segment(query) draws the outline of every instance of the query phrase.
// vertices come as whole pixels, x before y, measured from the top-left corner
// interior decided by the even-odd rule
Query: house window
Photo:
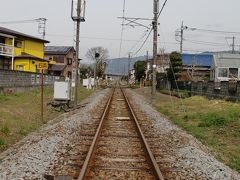
[[[54,59],[57,63],[64,63],[64,57],[62,56],[55,56]]]
[[[72,58],[67,58],[67,65],[72,65]]]
[[[238,68],[229,68],[229,78],[238,78]]]
[[[23,47],[22,46],[22,41],[17,39],[14,41],[14,47],[19,48]]]
[[[24,70],[24,66],[22,65],[17,65],[17,70],[22,71]]]
[[[218,71],[218,77],[226,77],[227,79],[228,75],[228,68],[219,68]]]

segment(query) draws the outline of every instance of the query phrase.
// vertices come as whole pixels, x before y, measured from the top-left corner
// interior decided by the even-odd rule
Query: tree
[[[167,69],[167,74],[168,78],[170,81],[174,81],[176,77],[176,81],[180,75],[180,73],[182,70],[182,61],[181,54],[177,52],[172,52],[170,55],[170,68]]]
[[[136,81],[137,79],[139,83],[141,79],[141,78],[145,77],[145,67],[144,69],[145,62],[143,61],[137,61],[138,62],[135,62],[134,66],[135,74]]]
[[[100,46],[98,47],[94,47],[90,49],[87,51],[86,56],[89,60],[94,62],[95,69],[94,71],[95,73],[94,78],[95,76],[102,77],[104,73],[106,68],[106,64],[105,60],[109,57],[108,52],[108,50],[107,49]]]
[[[81,64],[80,69],[80,75],[81,79],[84,79],[92,75],[93,75],[93,70],[90,66],[85,64]]]

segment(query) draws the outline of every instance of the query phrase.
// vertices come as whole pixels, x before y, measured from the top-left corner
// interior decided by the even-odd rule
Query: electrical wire
[[[180,97],[183,110],[186,115],[187,109],[186,111],[186,107],[183,101],[183,99],[180,93],[176,78],[175,74],[173,70],[172,63],[171,63],[169,54],[168,53],[169,64],[173,75],[175,84],[177,88],[178,96]],[[172,104],[173,102],[172,100],[171,93],[169,85],[168,88],[170,92],[170,97]],[[166,46],[164,44],[165,44],[164,41],[164,36],[162,35],[163,42],[164,49],[167,49],[165,48]],[[168,76],[167,75],[167,71],[166,73],[167,81],[169,80]],[[173,103],[172,105],[174,107]]]
[[[119,53],[119,58],[120,58],[122,49],[122,45],[123,39],[122,41],[123,37],[124,27],[125,20],[124,16],[125,18],[125,12],[126,2],[127,1],[123,0],[123,13],[122,26],[120,38],[120,42]]]
[[[141,34],[141,38],[140,36],[139,40],[137,40],[135,44],[132,46],[128,52],[132,52],[135,47],[141,42],[142,42],[142,41],[145,37],[147,35],[148,29],[146,32],[145,30],[142,36]]]
[[[224,46],[225,48],[226,44],[220,43],[209,42],[203,41],[193,40],[187,39],[185,39],[183,40],[191,43],[204,45],[215,46],[222,46],[223,47]]]
[[[152,32],[152,29],[151,29],[148,34],[147,36],[138,50],[134,53],[135,55],[138,54],[138,51],[139,53],[147,41],[150,36]]]
[[[25,23],[29,23],[37,21],[38,21],[42,18],[35,18],[37,19],[24,20],[12,21],[8,21],[0,22],[0,24],[12,24]]]
[[[188,27],[188,29],[190,29],[194,31],[196,31],[194,30],[204,32],[211,33],[215,33],[230,34],[240,34],[240,32],[226,31],[213,30],[207,29],[193,28]]]
[[[158,14],[158,20],[160,16],[163,11],[164,7],[165,7],[168,0],[165,0],[165,1],[161,9]]]
[[[144,46],[151,34],[153,30],[152,28],[149,32],[148,36],[146,38],[140,47],[135,53],[136,55],[139,51],[140,53],[140,51]],[[164,9],[164,7],[165,7],[168,0],[165,0],[164,4],[163,5],[158,14],[158,20],[160,16]]]

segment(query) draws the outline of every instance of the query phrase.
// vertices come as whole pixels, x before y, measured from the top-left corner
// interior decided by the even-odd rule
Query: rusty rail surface
[[[96,146],[98,139],[100,135],[101,130],[103,125],[103,122],[106,116],[110,106],[115,89],[116,88],[114,88],[108,100],[103,113],[101,117],[100,123],[94,138],[89,150],[89,151],[82,167],[80,174],[78,178],[78,180],[80,180],[84,179],[85,175],[86,175],[87,171],[89,165],[95,149],[94,149]]]
[[[136,116],[130,103],[126,96],[126,95],[122,89],[121,88],[121,92],[124,98],[123,99],[124,102],[127,106],[127,110],[129,111],[131,118],[129,121],[133,121],[134,119],[134,123],[136,126],[137,131],[136,132],[138,139],[140,139],[143,149],[147,163],[150,167],[149,170],[155,179],[159,179],[162,180],[164,179],[158,166],[156,161],[142,132]],[[78,177],[78,180],[82,180],[87,178],[86,177],[88,173],[90,168],[90,164],[92,163],[93,159],[96,155],[94,155],[96,151],[100,137],[101,135],[105,120],[108,114],[109,110],[111,106],[111,102],[113,101],[113,97],[115,92],[114,88],[106,105],[100,121],[99,126],[95,135],[92,143],[85,160],[80,173]],[[113,167],[113,170],[119,170],[115,167]],[[133,142],[128,142],[131,143],[135,143]],[[141,159],[141,160],[145,162],[145,161]],[[126,138],[128,137],[123,137]]]
[[[124,91],[121,89],[124,96],[125,100],[127,103],[129,110],[130,108],[131,114],[137,127],[139,133],[144,144],[145,148],[146,152],[147,150],[147,156],[148,154],[151,163],[153,167],[156,177],[158,177],[158,179],[163,180],[164,180],[163,176],[155,159],[152,153],[145,137],[138,122],[137,118],[126,95]]]

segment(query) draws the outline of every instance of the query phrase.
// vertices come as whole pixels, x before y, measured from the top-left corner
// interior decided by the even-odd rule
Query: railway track
[[[160,179],[164,179],[155,160],[143,134],[141,130],[133,110],[124,92],[120,87],[113,90],[102,115],[98,128],[85,160],[78,178],[79,180],[86,179]]]

